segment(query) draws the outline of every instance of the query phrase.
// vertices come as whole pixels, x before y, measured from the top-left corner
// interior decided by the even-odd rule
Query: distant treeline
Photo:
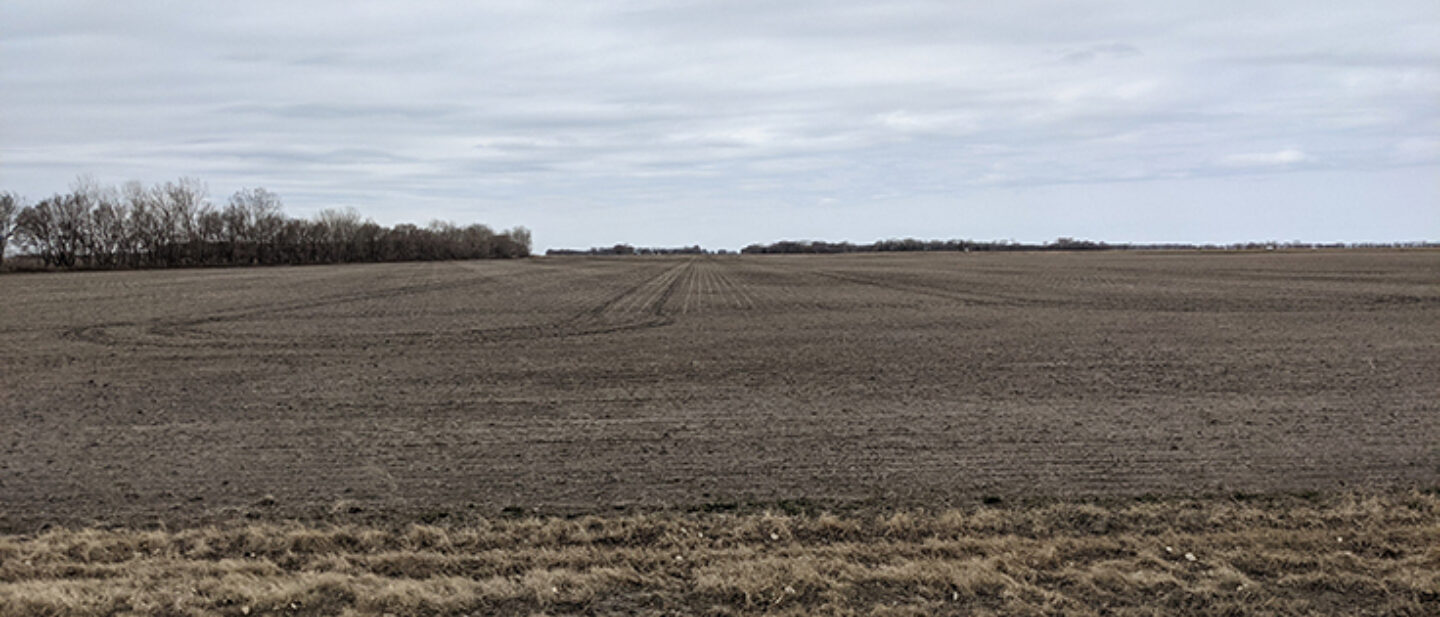
[[[307,264],[528,257],[530,253],[531,235],[524,227],[498,233],[483,225],[458,226],[447,222],[433,222],[424,228],[405,223],[388,228],[363,217],[354,209],[324,210],[312,219],[285,216],[279,196],[262,188],[238,190],[222,207],[209,202],[204,184],[189,178],[147,187],[136,181],[112,188],[81,179],[70,192],[51,196],[31,206],[12,193],[0,193],[0,266],[8,241],[16,252],[38,266],[50,268],[134,268],[235,265]]]
[[[1054,241],[1041,244],[1000,241],[893,239],[866,244],[856,244],[848,242],[800,241],[785,240],[769,244],[752,244],[740,250],[744,254],[830,254],[886,252],[1002,252],[1013,251],[1198,250],[1230,251],[1247,250],[1376,248],[1440,248],[1440,242],[1353,243],[1257,242],[1221,244],[1159,243],[1154,244],[1108,243],[1062,237]],[[596,247],[588,249],[548,249],[546,256],[588,255],[593,256],[717,254],[728,254],[728,250],[711,251],[698,246],[670,248],[635,247],[624,243],[609,247]]]
[[[1060,238],[1055,241],[1042,244],[1028,244],[1011,241],[923,240],[908,238],[877,241],[869,244],[837,243],[818,241],[781,241],[770,244],[751,244],[740,251],[745,254],[827,254],[881,252],[970,251],[1081,251],[1104,250],[1251,250],[1357,248],[1440,248],[1440,243],[1420,242],[1378,243],[1340,243],[1258,242],[1223,244],[1195,244],[1175,243],[1153,244],[1114,244],[1069,238]]]
[[[683,247],[636,247],[626,244],[618,244],[611,247],[595,247],[583,250],[575,249],[550,249],[546,251],[546,256],[583,255],[696,255],[712,253],[699,246]],[[718,254],[723,254],[728,251],[720,250]]]

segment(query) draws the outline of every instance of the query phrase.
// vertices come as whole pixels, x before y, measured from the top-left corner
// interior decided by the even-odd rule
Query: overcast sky
[[[264,186],[280,194],[293,216],[348,205],[383,223],[441,219],[532,228],[538,249],[615,244],[730,247],[785,238],[866,241],[891,237],[1045,240],[1067,236],[1113,241],[1440,240],[1440,2],[1197,1],[1193,2],[736,1],[480,2],[81,2],[6,0],[0,7],[0,187],[37,199],[67,188],[79,173],[110,183],[200,177],[219,203],[240,187]]]

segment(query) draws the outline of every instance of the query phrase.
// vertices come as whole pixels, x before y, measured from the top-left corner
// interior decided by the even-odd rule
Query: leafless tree
[[[517,246],[519,257],[527,257],[531,254],[532,246],[532,236],[530,230],[522,226],[518,226],[505,233]]]
[[[161,196],[161,219],[167,238],[167,243],[170,253],[169,265],[181,265],[187,262],[197,262],[201,248],[202,241],[199,231],[199,219],[204,210],[210,208],[206,198],[208,190],[201,181],[191,178],[182,178],[177,182],[168,182],[157,189]]]
[[[15,228],[14,224],[17,211],[22,207],[23,200],[18,196],[9,192],[2,192],[0,196],[0,267],[4,266],[4,258],[9,240],[13,233]]]
[[[85,221],[85,205],[81,198],[73,194],[67,195],[57,194],[34,205],[23,208],[15,216],[16,236],[21,245],[35,252],[47,266],[74,267],[82,250]]]
[[[423,229],[410,224],[387,228],[364,218],[353,208],[323,210],[312,219],[294,219],[283,216],[279,197],[263,188],[238,190],[221,209],[207,201],[205,184],[189,178],[148,187],[132,181],[119,189],[98,184],[93,178],[81,176],[68,193],[55,195],[33,206],[21,207],[18,198],[5,193],[0,243],[13,236],[17,245],[51,267],[166,267],[192,265],[293,264],[380,261],[525,257],[530,253],[530,235],[523,227],[498,234],[484,225],[461,226],[438,220]]]
[[[319,230],[316,235],[320,243],[318,249],[322,254],[322,260],[332,262],[351,261],[358,246],[358,232],[367,221],[363,220],[359,212],[353,208],[326,209],[319,212],[316,216],[315,224]]]

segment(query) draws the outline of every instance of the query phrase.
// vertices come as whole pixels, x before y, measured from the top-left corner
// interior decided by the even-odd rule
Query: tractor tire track
[[[923,285],[882,280],[854,274],[820,270],[810,270],[808,273],[821,277],[850,283],[955,301],[963,304],[981,306],[1005,306],[1032,305],[1037,303],[1030,300],[985,294],[958,291]]]
[[[246,319],[340,305],[361,301],[395,299],[431,292],[459,290],[489,281],[492,277],[450,282],[429,281],[424,283],[366,292],[343,293],[317,298],[273,303],[236,309],[223,310],[198,318],[117,321],[65,329],[59,334],[61,338],[108,346],[130,345],[148,347],[183,348],[199,346],[212,347],[248,347],[267,341],[248,338],[244,341],[228,341],[224,335],[203,330],[203,325],[240,321]],[[117,333],[136,330],[127,336]]]
[[[501,342],[600,335],[662,327],[673,323],[673,317],[664,309],[668,302],[691,274],[693,263],[687,260],[628,288],[598,305],[583,310],[563,320],[543,325],[471,330],[467,335],[478,342]]]
[[[182,349],[330,348],[363,345],[368,342],[365,333],[311,333],[299,338],[292,334],[239,336],[206,330],[206,326],[365,301],[398,300],[430,292],[457,291],[481,286],[498,277],[490,276],[451,281],[435,281],[433,275],[425,282],[375,291],[347,293],[219,311],[199,318],[116,321],[64,329],[60,337],[108,347],[136,347]],[[389,342],[430,338],[442,335],[473,343],[488,343],[601,334],[663,326],[671,321],[663,306],[692,268],[689,261],[667,269],[628,288],[598,305],[590,307],[561,320],[542,324],[480,328],[459,332],[388,332],[371,335]]]

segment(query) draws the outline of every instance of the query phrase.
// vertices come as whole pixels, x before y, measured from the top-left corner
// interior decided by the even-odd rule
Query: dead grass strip
[[[1299,615],[1440,615],[1440,496],[1411,492],[1401,495],[1256,500],[1176,500],[1108,506],[1078,503],[879,515],[660,513],[614,517],[491,519],[448,527],[421,525],[392,527],[243,523],[172,531],[61,529],[30,536],[0,536],[0,615],[247,615],[694,614]]]

